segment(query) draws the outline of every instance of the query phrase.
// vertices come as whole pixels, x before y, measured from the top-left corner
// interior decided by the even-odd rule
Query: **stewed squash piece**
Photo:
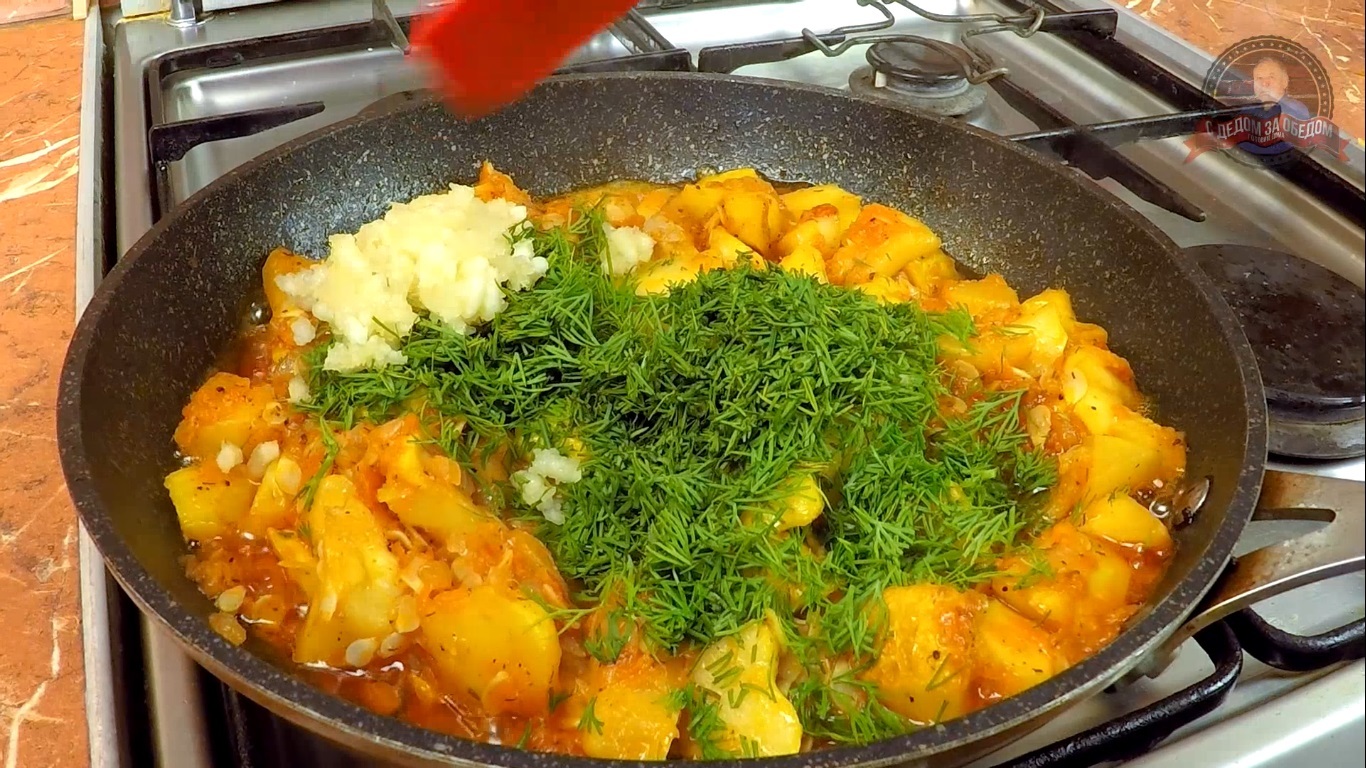
[[[668,670],[647,653],[635,653],[605,669],[606,683],[592,699],[595,724],[582,729],[584,751],[589,757],[632,760],[664,760],[678,737],[680,710],[670,698],[673,687]]]
[[[561,652],[556,624],[538,603],[493,585],[481,585],[466,589],[451,590],[435,596],[421,619],[420,644],[432,656],[442,675],[458,690],[471,692],[491,715],[541,716],[548,711],[550,694],[560,663]]]
[[[1104,435],[1109,433],[1115,421],[1118,409],[1137,409],[1141,403],[1133,382],[1133,375],[1126,361],[1111,352],[1092,346],[1081,346],[1069,354],[1064,362],[1062,392],[1066,401],[1093,435]]]
[[[193,541],[205,540],[223,534],[246,514],[257,490],[242,471],[225,474],[210,466],[195,464],[174,471],[164,479],[164,484],[168,491],[184,537]]]
[[[317,560],[316,590],[295,647],[294,660],[301,663],[322,662],[338,667],[357,666],[354,653],[347,653],[353,643],[377,646],[390,634],[397,601],[400,595],[398,561],[388,548],[383,529],[350,480],[340,475],[329,475],[321,480],[307,516],[307,535]]]
[[[837,213],[838,229],[834,236],[837,243],[858,217],[863,204],[859,197],[834,184],[824,184],[800,188],[783,194],[781,200],[791,215],[799,218],[819,207],[830,206]]]
[[[766,622],[758,621],[746,625],[740,632],[713,642],[699,656],[693,671],[693,682],[714,696],[726,733],[718,740],[720,748],[732,754],[758,757],[794,754],[800,750],[802,729],[793,705],[777,688],[776,681],[779,648],[777,635]]]
[[[888,589],[883,595],[887,613],[886,627],[875,664],[866,673],[867,679],[876,685],[877,696],[884,706],[917,723],[926,724],[939,722],[956,717],[968,710],[972,688],[971,671],[974,655],[974,625],[987,600],[981,594],[938,585],[920,584]]]
[[[984,609],[978,614],[975,627],[974,670],[978,686],[991,700],[1012,696],[1044,681],[1065,667],[1065,662],[1050,635],[1033,622],[996,600],[988,600]]]
[[[182,411],[182,419],[174,434],[175,442],[183,454],[205,461],[213,461],[225,444],[233,446],[249,455],[254,444],[270,432],[272,426],[265,417],[266,409],[274,403],[274,392],[269,384],[253,384],[249,379],[224,372],[217,372],[198,388]]]
[[[1152,550],[1169,551],[1172,545],[1171,535],[1163,521],[1156,517],[1150,510],[1127,495],[1117,493],[1112,496],[1095,500],[1083,510],[1079,530],[1094,537],[1123,545],[1134,546]]]
[[[845,234],[843,243],[832,257],[828,265],[832,282],[839,285],[857,286],[878,276],[892,278],[913,261],[931,256],[940,250],[941,240],[924,223],[897,210],[878,204],[871,204],[863,207],[857,218]]]

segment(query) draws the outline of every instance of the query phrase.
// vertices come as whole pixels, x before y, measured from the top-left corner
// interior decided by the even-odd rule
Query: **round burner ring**
[[[968,85],[973,63],[967,51],[949,44],[930,40],[908,39],[900,42],[885,41],[873,44],[867,50],[865,56],[870,66],[877,72],[885,76],[889,83],[903,84],[909,87],[936,88],[951,85],[964,87]]]
[[[1257,359],[1268,402],[1271,453],[1289,457],[1322,460],[1352,458],[1366,454],[1366,303],[1362,290],[1341,276],[1321,266],[1283,252],[1250,246],[1219,244],[1184,249],[1211,278],[1240,321]]]
[[[910,36],[899,36],[895,39],[879,41],[868,47],[865,57],[870,65],[857,69],[849,78],[850,89],[858,94],[905,104],[937,114],[950,117],[964,117],[980,111],[986,103],[986,90],[977,85],[982,79],[971,53],[957,46],[940,41]]]

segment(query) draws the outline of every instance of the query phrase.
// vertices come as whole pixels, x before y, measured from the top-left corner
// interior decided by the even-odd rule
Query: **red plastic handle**
[[[411,38],[413,52],[433,63],[439,80],[438,85],[459,111],[471,116],[484,115],[516,100],[556,70],[568,56],[631,9],[639,0],[456,0],[436,12],[414,19]]]

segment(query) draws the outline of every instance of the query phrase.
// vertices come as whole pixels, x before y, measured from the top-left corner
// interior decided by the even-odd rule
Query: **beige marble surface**
[[[54,409],[58,375],[73,323],[75,213],[82,33],[81,23],[65,18],[0,28],[0,468],[0,688],[0,751],[4,766],[80,766],[87,762],[77,581],[76,520],[61,478],[54,435]]]

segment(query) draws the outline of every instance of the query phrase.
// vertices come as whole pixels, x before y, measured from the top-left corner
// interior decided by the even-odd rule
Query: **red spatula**
[[[437,85],[457,110],[471,117],[487,114],[516,100],[559,67],[568,56],[631,9],[639,0],[455,0],[413,20],[411,40],[413,53],[430,63],[438,79]]]

